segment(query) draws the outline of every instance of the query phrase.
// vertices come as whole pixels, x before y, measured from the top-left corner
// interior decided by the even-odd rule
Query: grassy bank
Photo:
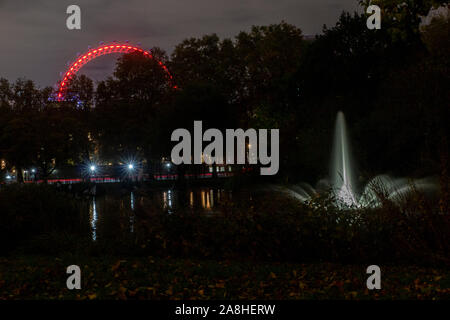
[[[136,201],[134,211],[119,198],[113,198],[103,204],[101,217],[96,226],[97,240],[92,240],[92,226],[88,220],[93,213],[92,203],[82,197],[57,190],[52,186],[13,186],[0,190],[0,299],[450,299],[449,239],[450,222],[448,212],[417,194],[400,206],[387,201],[378,209],[339,209],[329,197],[315,199],[310,204],[304,204],[275,193],[253,193],[249,195],[243,190],[216,207],[212,214],[185,205],[169,211],[153,202]],[[366,290],[366,268],[373,264],[380,265],[382,272],[382,289],[373,291]],[[80,266],[82,273],[82,290],[69,291],[66,287],[66,267],[74,264]]]
[[[119,259],[115,258],[51,258],[27,256],[18,258],[0,259],[0,299],[77,299],[81,300],[100,299],[332,299],[450,299],[450,270],[444,269],[423,268],[414,266],[380,266],[382,271],[382,289],[370,291],[366,288],[366,265],[319,264],[259,263],[199,260],[148,257]],[[82,275],[82,289],[70,291],[66,287],[66,267],[72,264],[80,265]]]

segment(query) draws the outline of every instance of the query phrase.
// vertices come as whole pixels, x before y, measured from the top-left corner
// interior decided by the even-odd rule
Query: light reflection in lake
[[[215,213],[217,206],[228,200],[231,200],[231,191],[227,191],[223,189],[212,189],[200,188],[181,191],[171,189],[163,190],[157,190],[146,193],[146,195],[138,194],[132,191],[122,196],[104,195],[91,196],[89,203],[89,210],[92,238],[95,241],[106,233],[113,236],[118,233],[132,233],[136,232],[136,223],[139,223],[135,215],[136,206],[150,204],[159,206],[169,214],[175,213],[177,209],[189,208],[194,210],[199,209],[199,215],[201,212],[210,213]]]
[[[97,223],[98,217],[97,212],[96,199],[95,197],[96,196],[92,197],[89,208],[90,219],[92,231],[92,239],[95,241],[97,238]]]
[[[173,203],[173,195],[172,190],[168,190],[163,192],[163,208],[167,210],[170,213],[172,213]]]
[[[134,231],[134,220],[135,218],[134,213],[135,212],[131,212],[130,217],[130,232],[133,233]],[[130,194],[130,207],[132,211],[134,211],[135,208],[134,203],[135,199],[134,194],[132,191]]]

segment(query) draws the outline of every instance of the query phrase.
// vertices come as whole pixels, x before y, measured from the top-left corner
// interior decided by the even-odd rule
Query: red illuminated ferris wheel
[[[65,99],[65,94],[72,78],[82,67],[90,61],[100,56],[113,53],[131,53],[135,52],[140,53],[145,57],[151,59],[155,59],[164,71],[167,77],[169,83],[175,90],[177,86],[173,84],[173,78],[168,69],[162,62],[158,60],[152,55],[151,51],[144,50],[137,46],[132,46],[128,43],[124,44],[115,44],[103,45],[96,48],[92,49],[78,57],[75,62],[70,65],[62,76],[62,78],[58,86],[57,97],[58,100],[61,101]]]

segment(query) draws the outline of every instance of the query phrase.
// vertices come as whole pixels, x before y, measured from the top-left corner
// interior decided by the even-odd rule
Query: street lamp
[[[96,166],[95,165],[91,165],[90,167],[90,171],[93,172],[95,172],[96,168]]]
[[[134,179],[134,175],[133,173],[134,169],[134,165],[131,163],[130,163],[127,165],[128,173],[129,171],[128,176],[131,181],[135,180]]]

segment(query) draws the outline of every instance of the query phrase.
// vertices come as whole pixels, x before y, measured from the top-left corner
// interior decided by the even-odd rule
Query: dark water
[[[122,235],[127,232],[131,233],[135,232],[137,220],[134,212],[137,206],[149,206],[159,208],[170,214],[174,213],[178,208],[186,208],[199,209],[200,212],[215,214],[217,206],[233,199],[231,191],[222,189],[200,188],[183,191],[179,191],[171,189],[154,191],[143,195],[133,192],[120,196],[114,195],[92,196],[89,200],[89,204],[86,209],[88,211],[91,228],[92,238],[94,240],[103,235],[108,236],[113,236],[118,233]]]

